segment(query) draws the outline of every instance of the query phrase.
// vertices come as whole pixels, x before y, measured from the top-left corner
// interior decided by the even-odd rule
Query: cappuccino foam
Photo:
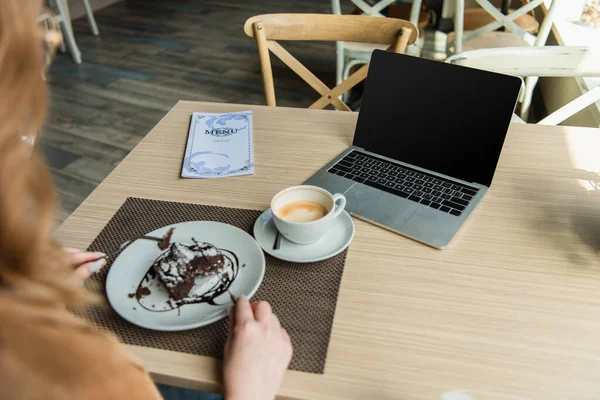
[[[277,213],[279,217],[289,222],[299,223],[303,223],[315,221],[327,215],[328,211],[325,207],[318,203],[306,200],[301,200],[288,203],[282,206]]]

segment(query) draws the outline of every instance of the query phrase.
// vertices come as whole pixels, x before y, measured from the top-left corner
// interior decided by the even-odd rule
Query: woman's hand
[[[292,347],[290,338],[285,329],[281,327],[279,320],[272,312],[270,304],[263,301],[252,304],[244,297],[240,297],[235,307],[232,311],[230,329],[224,352],[224,369],[225,399],[230,400],[273,400],[280,385],[292,357]]]
[[[98,260],[98,258],[103,256],[106,254],[100,253],[82,251],[78,249],[70,248],[65,248],[64,250],[71,255],[71,263],[75,269],[75,273],[81,280],[85,280],[98,271],[107,264],[105,259]]]

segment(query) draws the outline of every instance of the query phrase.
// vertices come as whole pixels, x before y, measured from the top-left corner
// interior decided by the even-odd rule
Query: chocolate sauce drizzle
[[[142,308],[148,311],[155,312],[168,312],[177,309],[179,314],[181,306],[192,304],[206,303],[215,306],[226,304],[216,304],[215,299],[228,291],[231,285],[237,277],[240,269],[239,260],[236,254],[228,250],[222,249],[217,249],[223,257],[230,260],[232,273],[226,272],[220,275],[220,280],[216,283],[202,295],[191,298],[185,298],[179,301],[176,301],[169,297],[166,303],[169,309],[155,309],[155,303],[148,307],[139,301],[152,293],[147,285],[154,284],[159,287],[159,291],[164,291],[165,296],[169,296],[169,291],[161,280],[157,277],[157,273],[153,267],[148,270],[139,284],[135,292],[128,295],[129,298],[135,298]]]

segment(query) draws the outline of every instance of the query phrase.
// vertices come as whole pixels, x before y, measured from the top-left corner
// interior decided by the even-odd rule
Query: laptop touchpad
[[[398,229],[415,211],[420,205],[413,202],[361,184],[355,184],[349,191],[344,194],[347,199],[346,211],[358,215],[378,223],[384,224],[393,229]]]

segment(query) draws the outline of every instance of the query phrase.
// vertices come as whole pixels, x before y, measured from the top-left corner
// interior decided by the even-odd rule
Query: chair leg
[[[338,41],[336,44],[336,86],[340,84],[343,80],[343,76],[344,66],[346,59],[344,52],[343,42]],[[340,96],[340,100],[344,101],[344,95]]]
[[[559,124],[600,99],[600,86],[598,86],[582,95],[540,121],[537,123],[541,125],[557,125]]]
[[[357,65],[361,65],[368,64],[368,61],[360,60],[354,59],[356,60],[348,61],[346,59],[346,65],[343,72],[343,77],[342,81],[346,81],[348,79],[350,75],[350,71],[353,67]],[[347,91],[343,93],[342,98],[344,102],[348,102],[347,101],[349,97],[349,91]]]
[[[343,80],[344,66],[345,58],[344,51],[343,42],[339,41],[337,42],[336,43],[336,85],[339,85]]]
[[[520,115],[523,120],[527,121],[528,119],[531,104],[534,90],[539,78],[534,76],[525,78],[525,89],[523,99],[521,106],[521,110]]]
[[[89,0],[82,0],[86,11],[87,18],[89,22],[91,30],[94,36],[98,36],[99,32],[92,8],[89,2]]]
[[[455,21],[455,25],[454,32],[455,30],[454,49],[455,49],[454,53],[458,54],[462,52],[463,37],[464,23],[464,1],[460,0],[456,0]]]
[[[67,16],[68,14],[65,9],[66,5],[63,0],[57,0],[55,3],[61,17],[62,30],[65,38],[66,44],[71,54],[73,59],[76,64],[81,64],[82,60],[81,53],[75,40],[74,34],[71,28],[70,21],[67,20]]]
[[[410,22],[414,24],[416,26],[418,26],[420,13],[421,10],[422,0],[413,0],[411,10],[410,18]]]

